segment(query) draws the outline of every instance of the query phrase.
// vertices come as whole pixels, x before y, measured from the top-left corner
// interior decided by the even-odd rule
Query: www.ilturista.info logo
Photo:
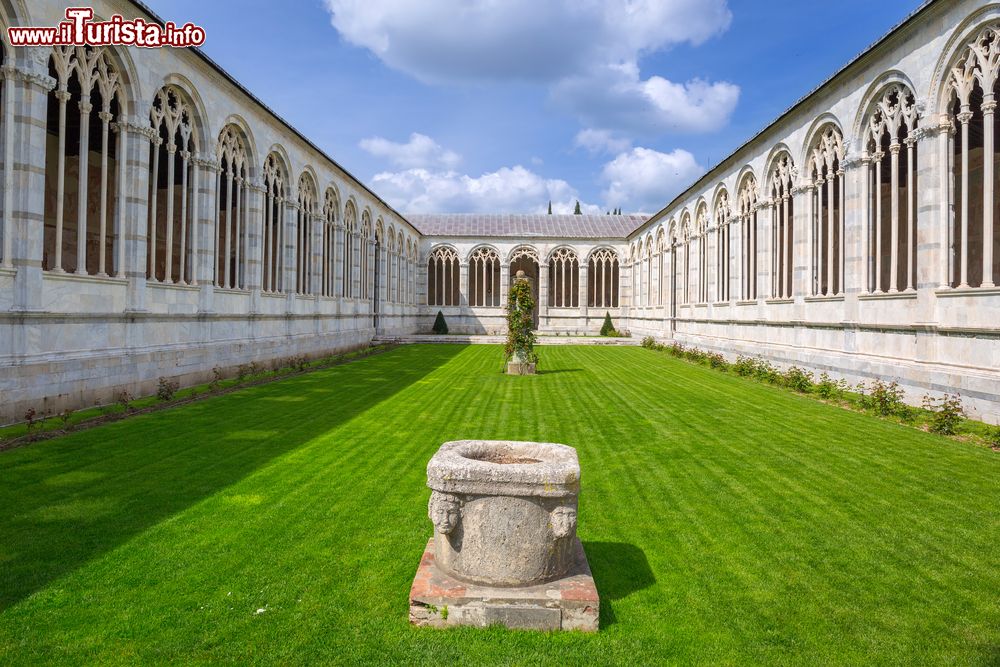
[[[88,46],[120,45],[150,48],[165,47],[182,47],[200,46],[204,43],[206,34],[203,28],[189,22],[179,27],[173,22],[167,22],[163,25],[152,23],[140,18],[128,20],[119,15],[113,15],[109,21],[93,21],[94,9],[85,7],[70,7],[65,10],[66,20],[53,27],[11,27],[7,29],[9,42],[13,46],[44,46],[65,45]]]

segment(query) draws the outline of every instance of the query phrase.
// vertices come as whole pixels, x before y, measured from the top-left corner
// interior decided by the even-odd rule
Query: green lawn
[[[542,347],[542,376],[503,377],[497,346],[405,346],[379,356],[0,453],[0,664],[188,662],[502,664],[710,663],[715,664],[998,664],[1000,655],[1000,455],[637,348]],[[431,527],[426,515],[425,463],[442,441],[462,438],[502,438],[556,441],[577,447],[583,472],[579,527],[602,598],[601,631],[595,635],[411,628],[407,622],[407,592]]]

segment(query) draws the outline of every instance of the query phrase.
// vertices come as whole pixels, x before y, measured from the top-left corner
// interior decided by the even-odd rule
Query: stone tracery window
[[[349,298],[354,296],[353,281],[353,269],[356,264],[355,254],[357,243],[357,218],[356,209],[352,201],[348,201],[345,207],[344,228],[344,247],[342,259],[342,297]]]
[[[432,251],[428,260],[427,278],[428,282],[428,306],[455,306],[460,304],[459,289],[459,258],[454,249],[446,246],[439,246]]]
[[[812,294],[829,296],[842,294],[844,290],[844,233],[845,197],[843,160],[844,156],[843,140],[840,130],[833,126],[828,126],[819,135],[813,145],[811,153],[812,203],[813,214],[811,222],[813,243],[811,250],[813,273]]]
[[[706,303],[708,299],[708,217],[707,205],[702,202],[698,209],[696,217],[696,232],[698,248],[698,257],[697,280],[698,287],[697,298],[697,303]]]
[[[792,192],[794,168],[790,155],[784,153],[776,161],[770,175],[771,219],[771,246],[774,250],[771,254],[771,298],[791,299],[793,289],[794,213]]]
[[[951,97],[948,108],[949,119],[958,136],[949,134],[952,164],[950,172],[953,210],[948,278],[950,287],[993,287],[1000,278],[1000,237],[995,230],[995,222],[1000,212],[1000,199],[997,195],[997,87],[1000,70],[1000,25],[989,25],[981,30],[973,41],[965,47],[948,80]]]
[[[56,272],[71,271],[83,275],[122,276],[121,253],[115,258],[115,248],[120,247],[121,200],[124,178],[124,133],[121,129],[123,100],[120,75],[105,48],[55,46],[49,59],[49,74],[58,82],[48,100],[43,268]],[[5,237],[4,248],[10,245]]]
[[[663,231],[662,228],[658,231],[654,245],[654,265],[652,274],[655,278],[656,287],[653,299],[656,306],[662,306],[664,297],[664,264],[665,252]]]
[[[335,296],[336,262],[337,253],[336,248],[336,231],[337,214],[339,210],[339,204],[336,193],[331,187],[325,191],[322,212],[322,225],[320,287],[320,295],[328,297]]]
[[[412,245],[409,236],[406,237],[404,253],[402,259],[405,268],[404,287],[404,295],[402,299],[403,304],[412,304],[411,292],[411,287],[413,282],[412,263]]]
[[[298,189],[298,204],[296,220],[296,292],[302,294],[309,294],[313,293],[312,276],[313,230],[313,223],[316,216],[316,188],[310,175],[304,172],[299,178]]]
[[[619,308],[619,259],[617,253],[609,248],[598,248],[592,252],[588,261],[588,306],[598,308]]]
[[[247,199],[248,169],[249,165],[245,142],[239,129],[231,125],[224,128],[220,135],[216,149],[218,171],[217,175],[216,226],[216,269],[215,284],[220,287],[246,289],[248,276],[249,228]]]
[[[893,84],[886,89],[869,116],[865,132],[865,180],[869,187],[867,256],[872,259],[868,265],[868,292],[896,292],[900,289],[913,290],[916,278],[916,138],[917,111],[914,96],[909,89],[899,84]]]
[[[147,230],[147,280],[185,284],[190,281],[192,228],[196,187],[194,166],[190,158],[197,149],[194,143],[191,108],[178,89],[168,86],[158,90],[149,113],[154,138],[151,148],[150,175],[150,191]]]
[[[757,187],[756,180],[752,174],[748,174],[744,179],[738,193],[738,201],[740,217],[741,243],[741,282],[740,299],[745,300],[755,300],[757,296],[757,272],[758,228]]]
[[[723,190],[718,196],[715,206],[716,263],[716,299],[721,302],[730,300],[730,263],[731,233],[729,201],[727,192]]]
[[[390,227],[388,231],[386,248],[385,253],[385,280],[386,286],[385,290],[386,298],[386,302],[393,302],[394,298],[395,286],[394,282],[395,236],[394,230]]]
[[[641,283],[642,293],[642,304],[649,307],[652,303],[652,278],[653,274],[652,265],[653,245],[651,236],[647,236],[643,245],[642,262],[642,279]]]
[[[409,298],[408,303],[412,305],[416,304],[416,295],[417,287],[416,283],[417,269],[417,244],[415,239],[411,239],[409,250],[408,262],[409,274],[408,280]]]
[[[480,247],[473,251],[469,258],[468,282],[469,298],[470,305],[474,307],[499,307],[501,302],[500,278],[501,264],[499,255],[493,247]]]
[[[372,231],[370,214],[366,209],[362,214],[362,218],[360,230],[358,238],[358,252],[359,280],[357,298],[362,299],[368,299],[371,297],[369,248]]]
[[[396,300],[396,232],[391,226],[389,229],[389,246],[388,253],[385,259],[385,291],[386,301],[392,302]]]
[[[681,296],[679,303],[684,304],[690,304],[690,299],[692,278],[691,267],[691,245],[693,238],[691,226],[690,213],[685,211],[682,219],[681,228],[681,251],[682,255],[681,262],[682,263]]]
[[[285,243],[285,216],[288,181],[287,173],[279,156],[272,152],[265,161],[263,170],[266,202],[265,203],[263,254],[264,259],[263,290],[267,292],[282,292],[285,288],[283,272],[285,267],[284,249]]]
[[[577,254],[570,248],[558,248],[549,256],[549,306],[560,308],[579,306],[579,260]]]
[[[401,229],[395,234],[395,243],[393,255],[394,269],[393,275],[394,279],[394,302],[402,304],[404,300],[403,293],[405,270],[403,263],[404,237]]]

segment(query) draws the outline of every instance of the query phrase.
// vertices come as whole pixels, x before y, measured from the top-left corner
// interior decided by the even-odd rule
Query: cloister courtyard
[[[538,376],[501,375],[502,350],[490,345],[404,345],[364,359],[132,417],[0,453],[0,664],[315,663],[476,664],[996,664],[1000,659],[1000,579],[995,546],[1000,543],[1000,455],[986,447],[939,436],[639,347],[543,346]],[[601,596],[601,631],[595,634],[410,627],[406,595],[429,532],[425,465],[442,441],[463,438],[557,441],[577,448],[582,472],[578,528]]]

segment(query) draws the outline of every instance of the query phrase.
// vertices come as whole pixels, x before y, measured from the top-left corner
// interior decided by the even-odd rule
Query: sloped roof
[[[420,233],[429,236],[469,237],[548,237],[590,239],[608,238],[623,239],[649,218],[642,215],[507,214],[406,214],[406,218]]]

